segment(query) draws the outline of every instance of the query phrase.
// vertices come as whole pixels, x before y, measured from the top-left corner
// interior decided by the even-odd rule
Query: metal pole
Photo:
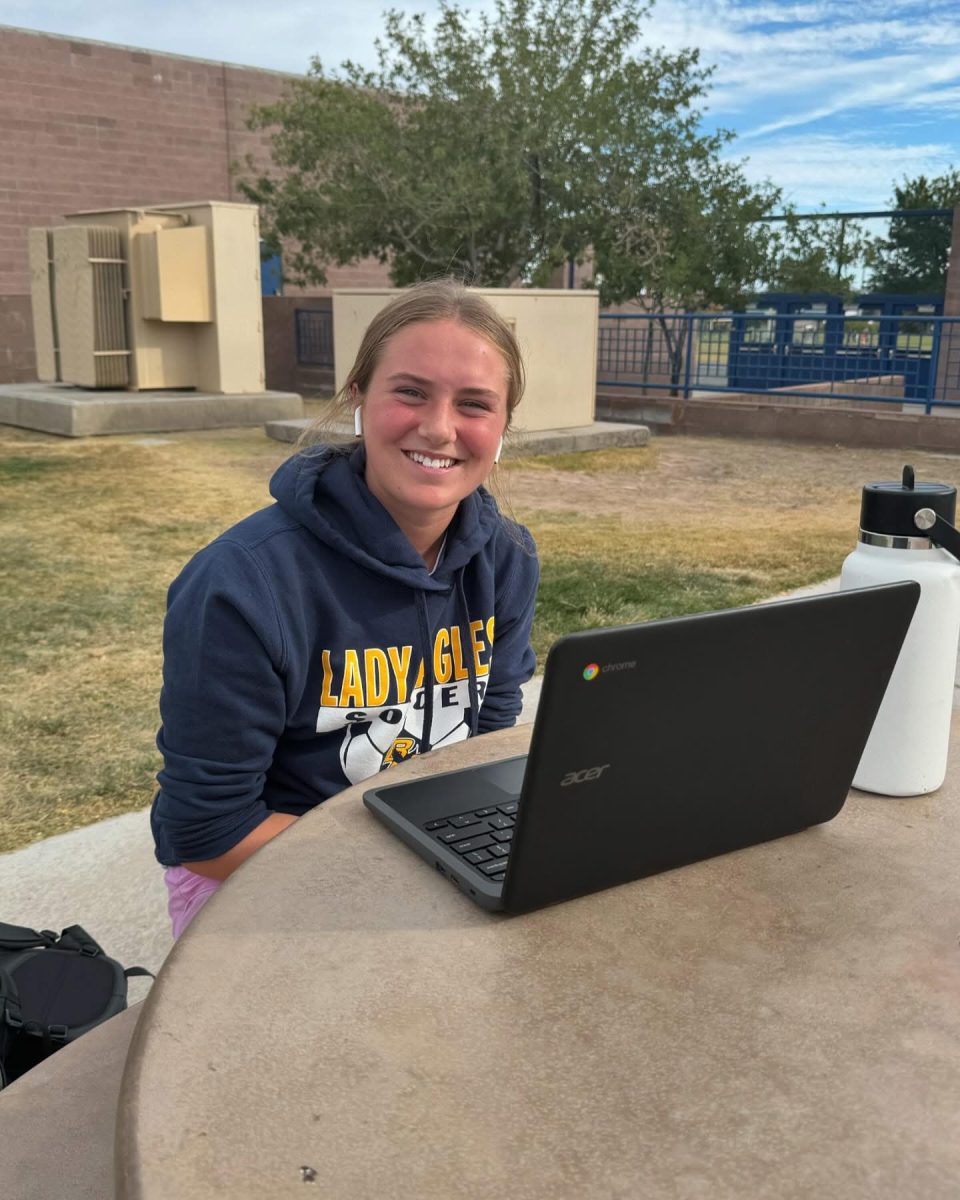
[[[941,323],[944,318],[934,318],[929,375],[927,386],[927,397],[924,410],[926,415],[930,415],[934,404],[935,396],[941,338]]]
[[[693,344],[694,340],[693,335],[693,315],[683,314],[683,320],[686,327],[687,342],[683,398],[688,401],[690,394],[690,383],[692,362]]]

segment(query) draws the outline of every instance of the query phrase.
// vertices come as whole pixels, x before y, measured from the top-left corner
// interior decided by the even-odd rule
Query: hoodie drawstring
[[[463,627],[467,632],[468,645],[465,655],[468,675],[469,731],[470,736],[476,736],[478,731],[480,706],[478,692],[478,684],[474,664],[474,658],[470,641],[470,622],[464,584],[464,567],[457,572],[456,579],[457,592],[461,612],[463,616]]]
[[[434,689],[433,656],[433,643],[427,614],[425,592],[418,590],[416,594],[418,619],[423,650],[424,674],[424,711],[420,752],[425,753],[430,751],[432,744],[430,740],[432,728]]]
[[[427,753],[433,748],[431,740],[434,700],[433,640],[430,629],[425,592],[418,590],[416,603],[423,654],[424,668],[424,709],[420,753]],[[461,567],[456,574],[456,590],[459,608],[459,627],[466,630],[468,647],[465,654],[468,677],[468,699],[467,711],[469,736],[476,736],[479,728],[479,707],[478,684],[472,650],[469,643],[470,627],[469,613],[464,584],[465,567]]]

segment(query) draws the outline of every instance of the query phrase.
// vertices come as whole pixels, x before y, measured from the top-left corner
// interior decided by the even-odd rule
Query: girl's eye
[[[418,389],[411,387],[401,387],[397,389],[398,394],[406,397],[419,398],[423,395]]]

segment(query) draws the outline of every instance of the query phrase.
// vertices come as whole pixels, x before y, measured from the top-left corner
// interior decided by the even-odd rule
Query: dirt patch
[[[919,480],[956,483],[960,477],[960,457],[939,453],[861,449],[760,441],[678,436],[654,438],[646,448],[564,456],[563,468],[518,460],[507,465],[504,493],[516,511],[617,513],[647,523],[698,513],[712,517],[736,518],[737,511],[751,510],[751,522],[758,507],[777,512],[841,507],[858,513],[862,486],[869,481],[899,478],[905,461],[914,465]]]

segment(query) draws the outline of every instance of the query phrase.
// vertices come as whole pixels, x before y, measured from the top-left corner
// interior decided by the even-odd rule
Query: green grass
[[[541,668],[549,647],[561,634],[592,628],[721,609],[749,603],[833,576],[849,547],[849,534],[840,523],[827,529],[799,513],[761,524],[745,540],[742,527],[706,526],[693,516],[678,520],[669,530],[651,528],[649,522],[622,516],[595,517],[586,522],[580,514],[533,512],[520,515],[536,535],[541,559],[541,577],[533,639]]]
[[[43,478],[49,474],[63,469],[62,462],[56,458],[13,454],[0,458],[0,484],[7,484]]]
[[[576,558],[556,557],[543,562],[533,641],[541,666],[550,646],[561,634],[604,626],[627,624],[658,618],[731,607],[761,598],[766,592],[754,577],[736,572],[711,572],[683,569],[662,564],[640,563],[632,567],[618,569],[608,562],[603,563],[602,571],[592,571]]]

